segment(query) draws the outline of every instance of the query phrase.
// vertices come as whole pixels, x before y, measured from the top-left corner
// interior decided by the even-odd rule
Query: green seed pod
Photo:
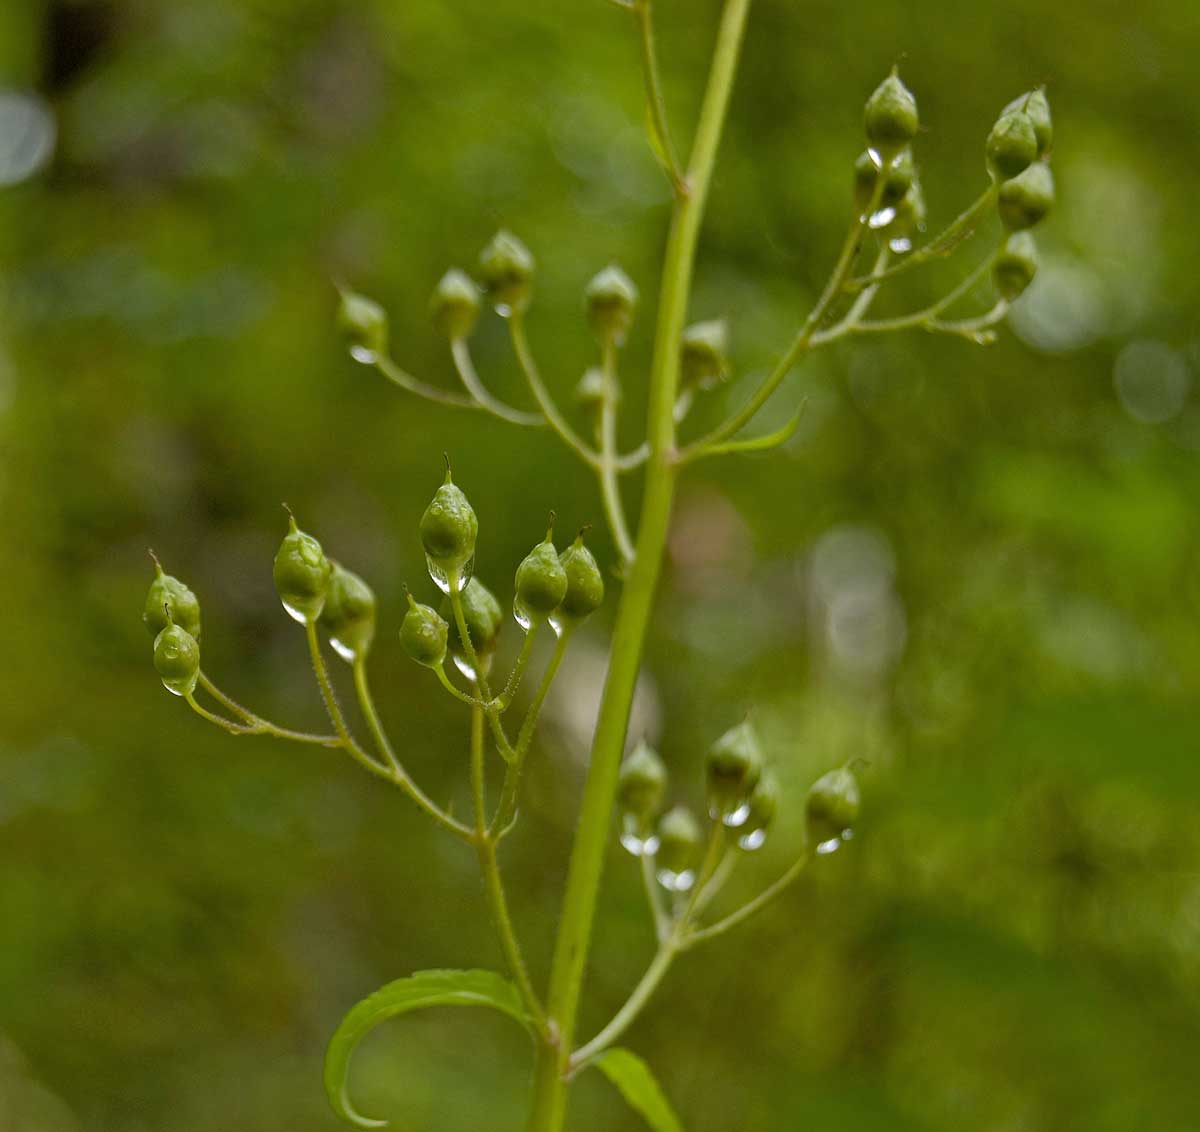
[[[810,842],[818,847],[836,839],[840,839],[845,831],[851,829],[858,816],[860,805],[859,787],[853,774],[846,766],[831,771],[823,776],[811,787],[806,800],[807,829]]]
[[[409,608],[402,622],[400,633],[401,643],[408,656],[417,663],[430,668],[436,668],[442,665],[446,656],[449,628],[448,622],[429,606],[417,603],[410,593],[408,597]]]
[[[431,299],[431,318],[436,329],[452,341],[468,338],[475,326],[480,312],[480,293],[477,284],[461,270],[451,268],[440,280]]]
[[[624,341],[632,322],[639,296],[636,286],[621,268],[615,265],[610,265],[595,276],[586,287],[585,300],[589,321],[594,331],[601,340],[612,339],[618,344]]]
[[[911,150],[906,147],[889,166],[879,204],[880,208],[893,207],[901,201],[913,183],[916,172]],[[858,209],[863,211],[870,204],[880,172],[870,151],[864,151],[855,161],[855,198]]]
[[[780,791],[776,777],[769,769],[765,769],[762,774],[749,799],[749,814],[740,832],[738,843],[739,847],[749,851],[759,848],[765,841],[767,833],[774,820],[778,808]]]
[[[478,520],[464,493],[453,482],[448,465],[445,479],[423,514],[419,526],[420,538],[427,557],[431,577],[447,593],[452,585],[460,584],[474,556],[478,527]]]
[[[706,758],[706,781],[710,816],[733,828],[743,825],[749,814],[748,801],[762,774],[763,759],[758,736],[750,721],[746,720],[721,735],[710,748]]]
[[[313,622],[320,616],[326,600],[332,568],[317,539],[299,530],[293,515],[289,511],[289,529],[274,559],[273,574],[276,589],[286,611],[299,623]]]
[[[1055,190],[1053,176],[1048,165],[1043,162],[1036,162],[1028,167],[1023,173],[1001,185],[998,196],[998,211],[1004,226],[1012,232],[1034,227],[1051,211],[1055,198]]]
[[[658,830],[659,844],[657,852],[657,863],[660,869],[670,874],[682,874],[690,872],[696,865],[702,840],[702,834],[699,824],[689,809],[684,806],[676,806],[666,813],[659,822]]]
[[[319,619],[330,636],[330,642],[341,657],[349,663],[353,663],[368,652],[375,633],[376,623],[376,601],[374,593],[364,580],[335,561],[331,561],[331,574],[325,603]]]
[[[586,371],[576,386],[575,395],[577,401],[583,409],[589,413],[596,413],[600,411],[609,393],[609,385],[608,378],[600,368],[592,367]]]
[[[371,299],[350,291],[340,289],[340,299],[337,315],[337,323],[352,356],[356,360],[369,365],[388,353],[388,317],[383,308]]]
[[[618,802],[621,811],[647,822],[659,810],[668,780],[667,771],[659,755],[642,740],[622,763],[619,771]]]
[[[500,603],[492,592],[476,578],[472,577],[463,590],[461,596],[464,619],[471,644],[481,661],[491,656],[496,647],[504,616]],[[449,620],[452,627],[451,639],[453,649],[457,656],[465,660],[467,653],[458,630],[451,603],[448,597],[443,601],[442,615]]]
[[[178,696],[189,696],[194,692],[200,673],[200,651],[199,644],[195,637],[172,620],[166,610],[167,626],[159,632],[154,642],[153,653],[154,666],[167,690]]]
[[[515,580],[515,610],[518,621],[526,627],[545,618],[561,604],[567,592],[567,574],[552,541],[552,525],[542,542],[535,546],[518,567]]]
[[[198,640],[201,630],[200,606],[196,596],[187,585],[175,577],[165,573],[157,557],[151,552],[155,574],[147,594],[143,614],[143,622],[152,636],[157,636],[168,624],[168,617]]]
[[[1015,99],[1005,107],[1005,112],[1022,111],[1028,115],[1033,123],[1035,131],[1039,156],[1044,155],[1051,147],[1053,140],[1053,126],[1051,112],[1044,87],[1040,87]]]
[[[566,591],[556,613],[563,621],[573,623],[581,621],[595,611],[603,602],[605,590],[602,574],[594,557],[583,541],[582,530],[573,543],[560,556],[560,561],[566,575],[567,583]]]
[[[893,70],[868,99],[865,109],[864,122],[866,135],[872,148],[886,159],[896,154],[912,141],[919,129],[919,115],[915,98]]]
[[[498,313],[505,317],[522,312],[528,307],[532,292],[532,282],[536,264],[532,254],[522,242],[507,231],[500,231],[481,253],[479,263],[479,279],[492,301]]]
[[[998,179],[1005,180],[1015,177],[1025,170],[1038,156],[1037,137],[1033,120],[1023,110],[1002,113],[994,125],[986,143],[987,166]]]
[[[684,388],[710,389],[724,379],[728,373],[727,353],[728,343],[728,326],[724,319],[716,319],[693,324],[684,330],[681,340],[681,382]]]
[[[993,281],[997,291],[1005,300],[1012,302],[1025,291],[1036,275],[1038,264],[1036,246],[1033,236],[1027,231],[1018,231],[1009,236],[993,267]]]

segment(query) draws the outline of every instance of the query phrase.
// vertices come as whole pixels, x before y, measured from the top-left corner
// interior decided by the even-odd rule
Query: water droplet
[[[557,609],[549,615],[548,622],[557,637],[561,638],[567,626],[566,619]]]
[[[634,857],[652,856],[658,851],[660,840],[656,832],[652,829],[646,829],[642,820],[633,814],[625,814],[622,820],[622,830],[620,834],[620,844]]]
[[[357,651],[354,646],[343,641],[336,637],[330,637],[330,643],[334,650],[342,659],[348,663],[353,664],[357,658]]]
[[[751,808],[748,800],[741,803],[733,810],[724,812],[717,808],[710,808],[710,817],[714,820],[720,820],[726,828],[736,829],[745,824],[751,814]]]
[[[378,356],[376,352],[362,345],[356,344],[350,347],[349,351],[350,355],[355,361],[365,365],[373,365],[378,361]]]
[[[528,634],[533,624],[533,619],[523,605],[519,602],[514,602],[513,616],[518,625]]]
[[[815,852],[819,855],[826,856],[832,854],[838,850],[843,843],[851,840],[854,836],[853,830],[848,828],[841,831],[839,835],[821,842],[816,847]]]
[[[462,675],[468,680],[472,682],[476,681],[476,673],[474,668],[467,657],[457,652],[452,653],[454,663]]]
[[[884,162],[881,152],[870,146],[867,151],[870,158],[876,169],[882,169]]]
[[[511,318],[514,313],[514,309],[511,304],[500,302],[495,302],[494,307],[497,314],[503,318]]]
[[[182,697],[184,693],[181,688],[174,687],[164,680],[163,685],[171,694]]]
[[[910,237],[898,237],[889,241],[888,247],[891,252],[898,255],[903,255],[912,251],[914,245]]]
[[[695,883],[696,875],[694,870],[685,870],[678,872],[661,868],[657,873],[657,880],[663,888],[671,892],[680,893],[689,891]]]
[[[303,625],[308,623],[308,617],[305,612],[283,600],[282,603],[283,607],[290,617],[297,622]]]
[[[762,847],[766,840],[767,836],[767,831],[763,827],[744,834],[738,838],[737,844],[739,848],[745,851],[753,851]]]
[[[889,206],[879,210],[870,216],[868,225],[873,231],[887,227],[896,218],[896,208]]]

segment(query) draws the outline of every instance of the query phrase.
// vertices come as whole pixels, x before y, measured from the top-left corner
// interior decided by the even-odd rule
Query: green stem
[[[520,685],[529,660],[532,654],[533,646],[543,622],[539,620],[533,620],[526,631],[520,652],[507,680],[499,699],[500,711],[507,711]]]
[[[484,406],[474,400],[427,384],[412,376],[386,355],[377,355],[373,361],[377,370],[392,383],[403,390],[444,406],[477,410],[483,410]]]
[[[663,166],[677,196],[685,196],[688,191],[688,183],[674,146],[667,118],[665,98],[663,94],[656,50],[651,0],[634,0],[632,7],[639,26],[646,94],[651,127]]]
[[[614,631],[611,659],[604,689],[570,865],[547,1003],[555,1039],[539,1044],[530,1132],[562,1132],[568,1093],[565,1080],[614,805],[618,773],[644,643],[662,564],[676,483],[674,406],[679,382],[679,344],[686,318],[699,231],[736,70],[751,0],[726,0],[688,175],[690,194],[676,200],[665,257],[649,391],[647,421],[650,452],[635,555],[626,579]]]
[[[605,380],[605,390],[600,410],[598,427],[600,454],[599,478],[604,511],[622,562],[627,566],[634,556],[634,544],[627,525],[619,480],[617,442],[617,426],[618,400],[616,362],[616,346],[610,335],[603,345],[603,369]]]
[[[197,685],[202,688],[220,704],[240,717],[245,724],[233,723],[231,728],[231,722],[201,708],[197,703],[193,705],[201,715],[234,734],[245,735],[268,735],[273,737],[303,743],[331,747],[341,747],[340,737],[333,735],[303,732],[281,727],[245,708],[223,692],[201,671]]]
[[[484,699],[484,711],[501,754],[508,761],[512,761],[514,752],[505,732],[498,707],[493,699],[481,659],[477,654],[468,630],[462,599],[462,579],[456,575],[449,583],[449,597],[461,645],[474,674],[477,686]],[[453,688],[447,677],[442,683],[449,688]]]
[[[683,935],[680,945],[682,949],[690,949],[698,944],[720,936],[748,919],[780,895],[800,876],[810,859],[806,852],[775,882],[755,898],[723,919],[707,927],[692,930]]]
[[[666,939],[670,929],[670,919],[663,905],[662,894],[656,878],[656,855],[643,852],[639,859],[640,868],[648,906],[652,916],[656,938],[660,944]]]
[[[513,408],[492,395],[479,377],[474,365],[468,342],[460,337],[451,340],[451,353],[460,379],[470,395],[484,409],[497,417],[510,423],[533,427],[545,426],[546,421],[542,414],[526,412]]]

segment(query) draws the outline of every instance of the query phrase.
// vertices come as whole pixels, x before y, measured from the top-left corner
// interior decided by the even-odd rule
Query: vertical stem
[[[599,475],[603,505],[611,532],[622,560],[622,565],[627,566],[634,556],[635,550],[626,520],[619,482],[617,440],[618,391],[616,365],[616,345],[610,335],[603,344],[603,369],[605,381],[605,391],[601,406],[598,428],[598,438],[600,453]]]
[[[676,463],[674,407],[679,381],[679,344],[686,318],[698,235],[751,0],[726,0],[689,170],[690,194],[676,200],[664,264],[648,405],[649,460],[635,555],[623,590],[570,866],[547,1004],[553,1038],[539,1045],[529,1132],[560,1132],[564,1128],[567,1098],[565,1077],[574,1036],[580,993],[613,810],[618,773],[644,641],[661,568],[675,488]]]

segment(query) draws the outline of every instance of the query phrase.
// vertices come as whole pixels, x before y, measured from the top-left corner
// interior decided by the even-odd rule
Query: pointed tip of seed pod
[[[281,505],[285,511],[288,517],[289,533],[293,533],[299,530],[294,513],[290,507],[286,502],[282,502]]]
[[[583,545],[585,539],[592,529],[593,524],[589,521],[583,524],[578,531],[575,540],[576,545]]]
[[[443,457],[446,471],[444,483],[453,483],[451,461],[448,451],[443,451]]]
[[[147,547],[147,552],[154,566],[156,576],[161,577],[164,573],[164,571],[160,561],[153,549]]]
[[[544,541],[548,543],[552,543],[554,530],[557,519],[556,511],[550,510],[548,517],[548,526]]]
[[[411,591],[405,582],[402,587],[409,609],[416,609],[417,603]]]

